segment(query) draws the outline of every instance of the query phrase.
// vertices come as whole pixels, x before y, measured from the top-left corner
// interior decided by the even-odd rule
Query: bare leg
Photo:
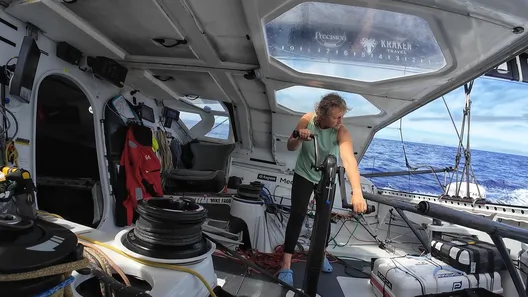
[[[284,253],[283,257],[283,261],[281,269],[291,269],[291,264],[292,254],[288,253]]]

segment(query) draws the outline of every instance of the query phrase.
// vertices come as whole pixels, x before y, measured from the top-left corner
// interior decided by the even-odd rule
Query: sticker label
[[[452,289],[452,291],[458,290],[462,289],[462,281],[457,281],[459,282],[453,282]]]
[[[273,182],[276,182],[277,181],[277,177],[275,176],[263,174],[258,174],[257,179]]]
[[[382,281],[388,288],[392,290],[392,283],[388,280],[387,279],[379,270],[377,273],[378,279],[379,277],[381,281],[382,279]]]
[[[196,203],[201,204],[231,204],[232,200],[232,198],[209,198],[204,197],[200,198],[195,198]]]
[[[450,273],[446,273],[438,274],[437,273],[436,278],[447,278],[452,277],[459,276],[463,275],[461,273],[451,272]]]
[[[286,184],[291,185],[293,184],[292,180],[291,180],[284,178],[280,178],[280,183],[282,183]]]

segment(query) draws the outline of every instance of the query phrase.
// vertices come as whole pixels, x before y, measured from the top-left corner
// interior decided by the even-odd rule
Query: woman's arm
[[[351,185],[352,192],[353,194],[351,203],[354,207],[354,211],[360,213],[366,211],[366,203],[362,195],[362,190],[359,171],[358,166],[353,150],[353,142],[348,130],[345,126],[341,126],[338,131],[338,139],[340,155],[344,167],[348,178]]]
[[[295,129],[298,130],[306,129],[313,115],[313,113],[307,113],[300,119]],[[293,138],[292,134],[288,140],[287,147],[288,151],[293,151],[297,150],[300,144],[303,140],[301,137],[297,138]]]
[[[356,159],[353,152],[353,146],[352,139],[346,127],[345,126],[341,126],[338,131],[338,139],[340,155],[348,178],[351,185],[352,191],[361,191],[360,175]]]

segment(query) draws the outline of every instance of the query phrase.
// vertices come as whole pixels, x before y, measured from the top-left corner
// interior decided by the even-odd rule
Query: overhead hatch
[[[367,82],[372,82],[436,72],[446,66],[446,60],[427,22],[418,16],[370,8],[318,2],[305,2],[294,7],[266,24],[265,33],[269,57],[296,71],[307,74],[320,75]]]

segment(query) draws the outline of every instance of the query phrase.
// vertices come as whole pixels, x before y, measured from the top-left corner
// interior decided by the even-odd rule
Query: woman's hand
[[[356,191],[353,191],[352,196],[351,203],[353,207],[354,212],[360,214],[366,212],[367,208],[367,205],[365,199],[363,198],[362,191],[360,190]]]
[[[310,134],[311,136],[311,131],[308,129],[300,129],[299,132],[299,138],[306,141],[311,140]]]

